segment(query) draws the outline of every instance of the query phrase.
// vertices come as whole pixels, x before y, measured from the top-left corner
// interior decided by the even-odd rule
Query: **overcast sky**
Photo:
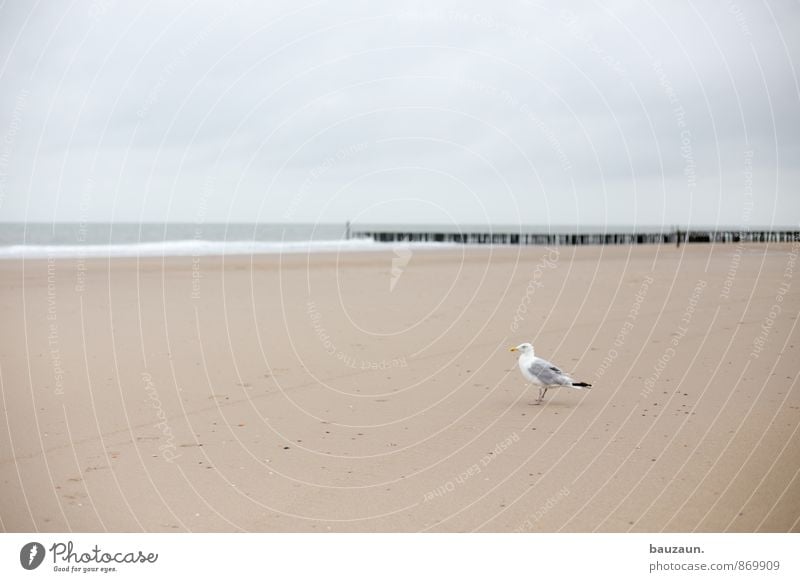
[[[800,5],[796,2],[577,2],[566,11],[559,4],[529,1],[485,2],[128,2],[105,0],[67,2],[10,0],[0,7],[0,220],[9,221],[365,221],[461,223],[797,225],[800,221],[800,94],[798,87]]]

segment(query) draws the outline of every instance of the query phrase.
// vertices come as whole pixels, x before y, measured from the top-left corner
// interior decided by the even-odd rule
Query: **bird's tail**
[[[583,382],[573,382],[572,385],[574,387],[587,388],[591,388],[592,384],[587,383]]]

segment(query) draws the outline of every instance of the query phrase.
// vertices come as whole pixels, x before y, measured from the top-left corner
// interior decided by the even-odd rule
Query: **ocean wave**
[[[212,241],[192,240],[100,245],[18,245],[0,246],[0,259],[73,258],[148,257],[244,255],[295,253],[378,251],[392,250],[395,244],[377,242],[371,239],[352,239],[350,240],[333,240],[277,242],[251,241]],[[416,248],[433,248],[454,247],[447,243],[418,243],[396,243]]]

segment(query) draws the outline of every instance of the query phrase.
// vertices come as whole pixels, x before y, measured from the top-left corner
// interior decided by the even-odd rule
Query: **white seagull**
[[[535,356],[533,344],[523,343],[515,347],[510,348],[510,352],[520,352],[518,364],[522,374],[528,381],[539,386],[539,397],[535,404],[541,404],[548,389],[552,387],[563,386],[568,386],[580,389],[589,388],[593,385],[583,382],[577,382],[552,363]]]

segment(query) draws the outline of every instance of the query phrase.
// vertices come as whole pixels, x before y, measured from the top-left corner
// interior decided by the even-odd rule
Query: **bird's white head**
[[[520,352],[523,354],[529,354],[534,355],[534,348],[532,344],[527,342],[511,348],[510,347],[509,351],[514,352]]]

